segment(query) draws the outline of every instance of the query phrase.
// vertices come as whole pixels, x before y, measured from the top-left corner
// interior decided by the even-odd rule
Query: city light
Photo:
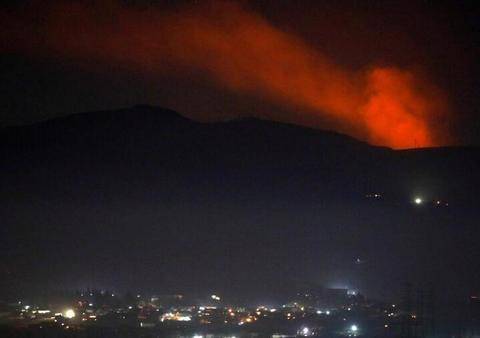
[[[168,312],[168,313],[163,314],[160,319],[161,322],[168,321],[166,320],[177,321],[191,321],[192,319],[192,317],[191,316],[187,314],[177,313]]]
[[[40,314],[46,314],[52,312],[49,310],[38,310],[37,313]]]
[[[71,319],[75,317],[75,315],[76,315],[74,310],[72,309],[67,309],[64,314],[64,318],[65,317],[69,319]]]
[[[418,205],[422,204],[423,203],[423,199],[421,197],[417,197],[414,199],[414,203]]]
[[[171,305],[164,308],[166,312],[152,317],[154,311],[161,311],[146,301],[139,301],[132,306],[129,299],[125,303],[118,305],[118,302],[108,305],[88,307],[88,303],[83,300],[77,302],[79,307],[66,308],[60,313],[55,313],[55,316],[39,316],[39,314],[48,314],[50,310],[40,310],[37,304],[32,303],[29,308],[36,317],[25,316],[22,320],[38,320],[53,321],[57,327],[74,329],[81,326],[95,325],[95,321],[101,321],[103,316],[111,316],[115,313],[118,319],[127,319],[128,310],[139,309],[139,318],[146,320],[135,323],[143,328],[154,328],[164,323],[166,329],[172,329],[189,330],[184,337],[197,338],[210,336],[203,324],[224,325],[230,329],[232,325],[242,326],[242,331],[256,330],[254,323],[258,322],[262,325],[268,325],[269,317],[287,322],[292,321],[290,325],[296,325],[296,337],[310,337],[319,335],[323,326],[316,326],[315,321],[307,321],[302,323],[294,320],[308,320],[311,315],[318,315],[317,320],[323,322],[327,325],[336,323],[344,337],[359,337],[372,328],[381,329],[385,334],[395,328],[387,320],[371,324],[366,322],[358,323],[354,317],[347,316],[347,311],[354,312],[369,308],[371,305],[363,302],[359,302],[352,305],[351,300],[346,296],[347,290],[343,289],[341,295],[344,303],[339,303],[337,307],[325,308],[321,307],[314,309],[305,306],[304,312],[299,310],[303,307],[301,302],[290,302],[287,308],[292,307],[291,311],[282,310],[278,317],[269,313],[280,310],[266,306],[248,307],[231,304],[227,306],[206,306],[194,302],[181,305]],[[393,310],[399,306],[391,303],[385,308],[385,303],[374,304],[376,310],[374,316],[381,311],[385,317],[399,316]],[[285,337],[284,332],[280,332],[279,335],[272,335],[272,337]],[[416,314],[410,314],[409,320],[416,320]],[[119,302],[124,298],[117,294]],[[22,304],[21,308],[24,312],[26,306]],[[105,293],[109,298],[112,293]],[[207,293],[208,300],[212,295]],[[223,336],[227,338],[231,338],[234,336]],[[149,300],[153,298],[143,297]],[[172,325],[172,321],[178,323]],[[179,322],[189,323],[187,325]],[[109,309],[108,313],[105,309]]]

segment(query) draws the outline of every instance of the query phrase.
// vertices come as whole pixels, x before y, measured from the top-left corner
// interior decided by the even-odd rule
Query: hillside
[[[83,113],[26,126],[5,128],[0,133],[1,177],[0,188],[4,257],[1,262],[5,291],[48,287],[50,276],[74,286],[99,285],[110,288],[163,288],[173,291],[207,292],[228,286],[227,292],[238,294],[274,292],[290,279],[308,280],[328,285],[346,285],[383,296],[395,293],[406,279],[423,282],[435,277],[443,286],[453,282],[441,279],[443,269],[454,269],[458,288],[470,289],[479,278],[478,248],[472,239],[479,235],[477,189],[480,185],[480,150],[476,148],[443,148],[397,151],[369,145],[341,134],[263,120],[245,119],[207,124],[192,121],[170,110],[146,106],[137,106],[123,110]],[[38,262],[57,255],[55,266],[44,267]],[[42,286],[29,284],[31,274],[44,279]],[[420,208],[411,203],[416,195],[426,200]],[[462,225],[455,222],[458,214],[471,216]],[[369,263],[359,269],[354,263],[358,256]],[[448,202],[448,207],[440,208],[433,206],[437,199]],[[372,193],[381,193],[382,199],[365,198]],[[430,265],[428,272],[417,267]],[[400,227],[403,236],[395,235]]]

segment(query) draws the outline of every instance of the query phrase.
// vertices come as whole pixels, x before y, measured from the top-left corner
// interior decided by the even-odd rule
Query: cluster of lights
[[[238,325],[243,325],[247,323],[251,323],[257,320],[257,317],[256,317],[252,315],[248,315],[248,316],[239,321]]]
[[[245,308],[239,308],[217,307],[225,317],[225,323],[228,323],[227,319],[231,317],[230,322],[232,321],[241,325],[254,322],[260,319],[261,316],[270,316],[270,313],[276,312],[277,309],[264,306],[258,306],[255,311],[249,310]],[[208,311],[204,313],[205,310],[218,309],[214,306],[191,306],[187,308],[177,309],[164,314],[160,318],[160,322],[169,321],[192,321],[195,316],[202,317],[203,315],[208,316],[214,313]],[[69,308],[62,313],[56,313],[55,317],[58,315],[68,319],[74,318],[78,315],[82,320],[92,319],[97,319],[92,309],[86,309],[86,313],[76,313],[74,309]],[[298,311],[310,311],[299,304],[294,303],[295,307],[289,312],[282,310],[281,316],[285,315],[287,320],[295,319],[295,316],[302,316]],[[317,333],[315,328],[301,327],[296,333],[301,336],[311,336]],[[354,324],[346,327],[346,331],[349,336],[357,336],[360,330],[358,326]],[[323,309],[321,310],[316,310],[316,314],[321,315],[330,315],[331,311]],[[209,297],[217,302],[222,299],[214,293]],[[49,310],[38,310],[38,307],[33,306],[36,313],[49,313]],[[389,317],[394,315],[391,308],[390,311],[384,310]],[[350,307],[344,306],[342,308],[349,311],[354,309]],[[202,335],[196,334],[192,338],[204,337]],[[23,308],[29,310],[31,306],[25,305]],[[83,302],[80,306],[85,306],[88,302]],[[93,307],[92,302],[87,305]],[[414,314],[411,319],[416,319]],[[395,308],[394,303],[390,307]],[[200,315],[194,315],[196,311]],[[134,307],[128,306],[129,310]],[[336,309],[332,308],[332,311],[337,311]],[[283,308],[290,307],[283,305]],[[386,329],[389,324],[385,324]],[[113,296],[115,294],[106,294]],[[349,294],[353,294],[351,290]],[[70,322],[66,321],[67,325]],[[139,305],[139,308],[143,307]],[[345,317],[343,320],[347,320]]]
[[[307,336],[310,335],[310,329],[307,327],[303,327],[305,328],[302,328],[301,332],[303,336]]]
[[[319,315],[326,314],[326,315],[330,315],[330,311],[328,310],[324,311],[320,310],[318,310],[315,312]]]
[[[412,199],[412,203],[416,205],[421,205],[425,203],[427,201],[421,196],[416,196]],[[435,200],[431,201],[434,205],[438,207],[443,206],[447,207],[449,206],[448,202],[443,201],[445,200],[437,199],[433,199]],[[383,196],[379,193],[370,193],[365,195],[366,198],[375,199],[381,199]]]
[[[222,299],[220,297],[214,294],[212,294],[211,297],[213,300],[219,301]]]
[[[186,315],[176,312],[178,313],[174,313],[168,312],[170,313],[166,313],[160,318],[161,322],[163,322],[167,320],[176,321],[191,321],[192,319],[190,315]]]
[[[443,201],[439,199],[435,199],[437,200],[433,200],[434,207],[435,206],[439,207],[443,206],[447,207],[449,206],[448,202]],[[425,203],[425,201],[422,197],[418,196],[413,199],[413,203],[417,205],[421,205]]]

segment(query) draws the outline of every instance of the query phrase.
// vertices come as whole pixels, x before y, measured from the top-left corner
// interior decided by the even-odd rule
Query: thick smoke
[[[30,55],[64,59],[89,64],[113,64],[128,70],[139,71],[149,75],[164,74],[187,77],[200,73],[209,77],[215,83],[237,93],[261,98],[281,107],[320,116],[323,121],[329,121],[326,126],[374,144],[400,148],[436,146],[449,142],[438,124],[445,115],[445,103],[438,89],[411,71],[390,67],[372,67],[354,72],[342,69],[320,51],[310,47],[298,37],[275,27],[261,16],[234,3],[215,2],[163,11],[154,7],[140,8],[113,3],[100,7],[77,3],[57,4],[40,10],[27,20],[9,18],[8,38],[15,41],[6,46],[17,52],[24,52]],[[275,120],[275,111],[269,116]]]

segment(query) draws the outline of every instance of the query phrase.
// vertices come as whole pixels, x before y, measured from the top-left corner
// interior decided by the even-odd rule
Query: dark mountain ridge
[[[472,147],[454,147],[397,151],[369,145],[338,133],[255,119],[243,119],[214,123],[195,122],[169,110],[147,106],[138,106],[121,110],[76,114],[27,126],[3,128],[0,132],[0,188],[4,257],[1,264],[8,273],[2,289],[19,291],[40,286],[53,288],[56,284],[47,277],[52,273],[64,284],[80,286],[96,285],[108,288],[164,288],[171,291],[202,292],[217,290],[239,294],[267,294],[281,288],[282,282],[292,278],[332,285],[348,285],[378,296],[393,295],[405,280],[424,282],[435,277],[442,286],[455,281],[452,293],[470,289],[479,281],[478,248],[473,239],[480,234],[476,223],[479,203],[476,196],[480,181],[480,149]],[[360,269],[353,263],[358,256],[370,263]],[[42,259],[55,262],[45,270],[36,263]],[[419,208],[411,201],[420,195],[426,203]],[[449,203],[449,207],[436,207],[436,200]],[[366,198],[375,193],[382,195],[379,199]],[[445,268],[453,272],[444,277]]]

